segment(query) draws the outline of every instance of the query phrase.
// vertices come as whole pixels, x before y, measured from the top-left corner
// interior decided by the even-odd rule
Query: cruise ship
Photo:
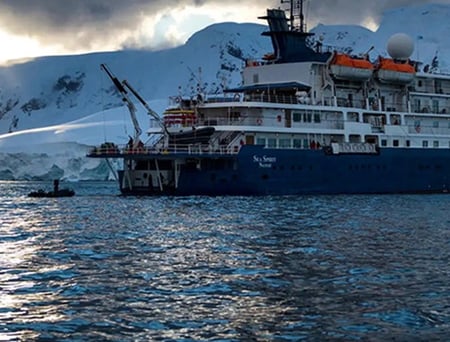
[[[241,86],[227,90],[223,96],[200,95],[187,98],[181,96],[171,97],[171,104],[161,116],[155,113],[127,81],[121,82],[104,66],[129,108],[135,127],[135,135],[125,147],[107,143],[93,149],[88,156],[93,158],[122,159],[123,165],[117,176],[121,192],[126,195],[287,195],[318,194],[446,193],[450,187],[450,76],[431,71],[410,58],[414,49],[412,39],[401,33],[392,36],[386,44],[390,58],[380,57],[372,61],[368,55],[352,55],[324,47],[321,41],[305,30],[302,1],[291,1],[287,9],[268,9],[264,18],[268,23],[268,31],[262,34],[272,41],[273,51],[257,59],[246,61]],[[136,110],[131,97],[136,97],[147,109],[151,119],[147,143],[142,143],[141,130],[134,116]]]

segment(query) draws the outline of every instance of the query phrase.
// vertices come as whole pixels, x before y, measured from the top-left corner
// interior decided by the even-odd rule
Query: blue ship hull
[[[332,154],[323,149],[317,150],[269,149],[256,146],[247,145],[242,147],[239,153],[233,156],[207,155],[202,157],[202,168],[181,168],[177,187],[162,190],[136,187],[132,189],[121,188],[122,193],[137,195],[290,195],[313,194],[366,194],[399,193],[446,193],[450,187],[450,149],[440,149],[385,148],[375,154]],[[123,172],[120,172],[120,184],[122,184]]]

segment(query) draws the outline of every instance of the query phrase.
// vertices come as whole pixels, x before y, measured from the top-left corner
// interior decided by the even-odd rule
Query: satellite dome
[[[390,56],[394,59],[406,60],[411,56],[414,50],[414,45],[413,41],[409,35],[402,33],[397,33],[390,37],[387,44],[387,50]]]

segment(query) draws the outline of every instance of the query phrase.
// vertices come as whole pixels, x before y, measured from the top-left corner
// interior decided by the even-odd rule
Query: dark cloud
[[[57,44],[62,45],[69,49],[85,49],[96,48],[120,36],[132,40],[134,32],[138,29],[143,17],[149,16],[174,6],[184,5],[199,6],[212,3],[221,4],[222,0],[0,0],[0,29],[16,34],[34,37],[44,44]],[[432,2],[450,3],[450,0],[435,1],[415,0],[309,0],[307,6],[308,20],[313,23],[321,22],[327,24],[349,23],[354,24],[362,24],[368,16],[378,20],[383,11],[395,7]],[[261,13],[255,13],[255,18],[264,13],[266,5],[271,3],[273,7],[280,7],[280,0],[261,0]],[[241,0],[235,4],[250,3],[254,5],[255,0]],[[123,41],[124,46],[130,42]]]
[[[450,4],[450,0],[363,0],[322,0],[318,1],[310,0],[307,9],[309,19],[315,23],[332,24],[364,24],[368,18],[372,18],[378,24],[383,13],[388,10],[396,8],[417,5],[423,5],[429,3],[437,3]]]
[[[59,44],[69,48],[81,47],[86,48],[114,39],[124,31],[133,32],[138,28],[144,16],[156,13],[165,7],[176,5],[182,1],[122,0],[0,0],[0,28],[11,33],[33,37],[45,44]]]
[[[115,23],[120,23],[128,27],[132,27],[138,24],[143,14],[151,14],[174,6],[185,5],[201,6],[206,3],[220,3],[220,0],[0,0],[0,18],[1,22],[0,26],[6,27],[17,33],[38,34],[42,31],[46,32],[55,31],[55,34],[60,30],[76,28],[80,26],[89,26],[101,28],[101,25],[111,26]]]

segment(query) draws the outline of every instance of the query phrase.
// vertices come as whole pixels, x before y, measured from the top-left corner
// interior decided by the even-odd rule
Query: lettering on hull
[[[275,161],[277,161],[276,157],[263,155],[264,156],[254,155],[253,156],[253,162],[259,164],[257,165],[261,168],[272,168],[272,164],[277,162]]]

